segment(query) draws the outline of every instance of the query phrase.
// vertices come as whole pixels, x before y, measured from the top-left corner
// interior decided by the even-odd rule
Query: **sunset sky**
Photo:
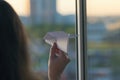
[[[120,0],[87,0],[87,9],[88,15],[93,16],[118,16],[119,15],[120,17]]]
[[[120,0],[87,0],[87,12],[89,16],[112,16],[116,15],[116,16],[120,15]],[[30,6],[29,2],[30,4],[29,0],[5,0],[7,1],[13,6],[19,15],[27,16],[30,15]],[[73,14],[75,13],[75,0],[57,0],[57,10],[60,14],[64,15]]]
[[[30,6],[29,2],[30,4],[29,0],[5,0],[10,3],[18,14],[24,16],[29,16],[30,14]]]

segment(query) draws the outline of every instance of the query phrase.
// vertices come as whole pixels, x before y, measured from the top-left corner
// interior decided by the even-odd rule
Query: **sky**
[[[71,14],[75,14],[75,0],[57,0],[57,10],[60,14],[65,15]]]
[[[29,16],[30,14],[30,6],[29,2],[30,4],[29,0],[7,0],[6,1],[10,3],[8,4],[12,4],[11,5],[18,14],[24,16]]]
[[[88,13],[87,14],[91,16],[120,16],[120,0],[87,0],[87,11]]]
[[[116,16],[120,15],[120,0],[87,0],[87,15],[90,16],[112,16],[116,15]],[[57,11],[62,15],[76,14],[75,13],[75,0],[57,0]],[[5,0],[7,1],[12,5],[19,15],[28,16],[30,15],[30,7],[29,0]]]

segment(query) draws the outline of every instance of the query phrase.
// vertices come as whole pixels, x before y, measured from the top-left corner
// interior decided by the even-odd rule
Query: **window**
[[[119,37],[120,29],[120,24],[119,26],[120,20],[120,10],[119,12],[120,6],[120,1],[118,0],[115,1],[111,0],[85,0],[87,1],[86,5],[87,11],[87,59],[88,59],[87,63],[88,67],[87,65],[88,80],[118,80],[120,79],[119,74],[120,76],[120,67],[119,63],[120,57],[120,49],[119,51],[120,45],[119,46],[120,41]]]
[[[120,53],[119,55],[120,50],[119,47],[120,39],[119,34],[120,36],[120,9],[119,11],[120,5],[119,6],[120,2],[119,0],[114,1],[112,0],[76,0],[76,5],[75,4],[75,0],[50,0],[52,1],[46,0],[16,0],[18,1],[10,0],[5,0],[7,1],[13,6],[19,15],[21,19],[24,24],[27,31],[28,32],[31,44],[30,45],[30,52],[33,69],[33,70],[39,74],[43,75],[44,79],[47,78],[47,64],[50,46],[43,41],[43,39],[44,35],[48,32],[55,31],[64,31],[68,33],[75,34],[79,36],[75,39],[70,39],[69,45],[69,55],[71,59],[70,63],[67,67],[64,73],[63,72],[62,80],[81,80],[81,78],[84,80],[120,80],[119,73],[120,75],[120,62],[119,64],[120,57]],[[77,22],[75,22],[75,6],[76,6],[77,10],[77,16],[76,18]],[[75,23],[77,27],[75,29]],[[16,4],[17,6],[19,8],[16,8]],[[78,69],[78,74],[77,72]]]
[[[119,80],[120,78],[119,76],[120,72],[120,67],[119,63],[120,55],[119,51],[120,52],[119,48],[120,48],[119,44],[120,42],[119,38],[120,30],[119,24],[120,16],[120,10],[119,12],[120,5],[119,7],[120,1],[118,0],[117,1],[109,0],[77,0],[78,6],[78,12],[77,21],[78,19],[77,28],[79,30],[76,30],[78,34],[82,34],[77,38],[78,46],[78,67],[80,77],[79,75],[79,80],[83,79],[81,80]],[[78,1],[82,1],[80,2]],[[78,4],[80,3],[80,5]]]
[[[33,69],[36,72],[41,75],[43,75],[43,79],[46,80],[47,78],[47,74],[48,58],[50,46],[44,42],[43,38],[47,32],[56,31],[64,31],[71,34],[75,34],[75,0],[11,0],[5,0],[7,1],[14,7],[19,4],[20,6],[19,5],[17,9],[15,7],[15,9],[19,15],[19,16],[24,24],[29,36],[30,40],[30,52]],[[69,44],[69,53],[68,53],[71,59],[71,61],[65,70],[62,76],[62,79],[60,80],[76,80],[77,66],[76,50],[75,47],[75,39],[70,39]],[[21,7],[22,5],[23,9],[26,8],[26,3],[30,7],[25,10],[23,10],[23,12],[27,12],[27,10],[29,10],[29,15],[24,15],[18,8]],[[25,5],[24,8],[23,5],[24,5]],[[24,2],[25,1],[27,2]]]

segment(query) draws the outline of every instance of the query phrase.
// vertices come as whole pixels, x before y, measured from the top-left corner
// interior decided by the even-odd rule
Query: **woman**
[[[27,49],[27,37],[26,37],[24,29],[22,24],[18,16],[11,6],[6,2],[4,1],[0,1],[0,80],[40,80],[36,77],[35,77],[30,68],[29,57]],[[49,80],[59,80],[60,78],[60,76],[63,71],[65,67],[69,62],[69,57],[68,59],[67,55],[64,55],[64,52],[58,49],[56,44],[55,42],[52,48],[51,47],[50,54],[48,63],[48,76]],[[56,52],[58,54],[59,56],[56,56]]]

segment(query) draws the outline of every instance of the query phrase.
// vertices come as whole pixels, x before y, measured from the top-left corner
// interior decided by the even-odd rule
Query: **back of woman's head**
[[[4,1],[0,1],[0,80],[17,80],[26,79],[22,76],[26,76],[27,74],[28,65],[27,50],[26,36],[25,36],[23,28],[18,16],[13,9],[8,3]]]

